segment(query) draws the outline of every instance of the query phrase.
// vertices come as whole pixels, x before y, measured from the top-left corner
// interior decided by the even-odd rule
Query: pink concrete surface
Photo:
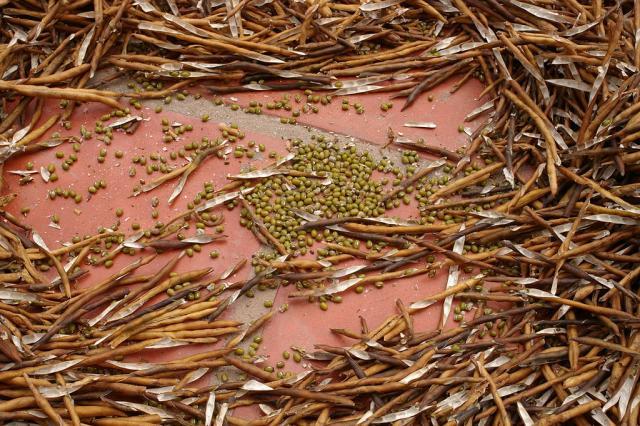
[[[415,140],[420,137],[430,144],[443,147],[456,148],[467,143],[467,136],[457,131],[460,125],[473,127],[478,122],[464,123],[464,117],[488,99],[481,102],[477,99],[483,87],[479,81],[471,80],[457,91],[450,93],[454,81],[450,81],[437,87],[420,97],[407,109],[401,111],[405,102],[404,98],[391,99],[389,93],[372,93],[345,96],[351,103],[362,103],[366,113],[359,115],[352,106],[347,112],[341,109],[343,97],[335,97],[328,106],[317,105],[320,111],[316,114],[312,113],[301,114],[297,122],[330,131],[354,136],[375,144],[385,144],[387,140],[387,132],[390,128],[408,138]],[[268,91],[258,91],[219,96],[229,103],[235,102],[244,107],[254,100],[265,104],[274,100],[281,99],[284,94],[289,94],[291,99],[297,94],[302,96],[302,103],[291,102],[294,109],[301,107],[307,97],[299,91],[272,92]],[[438,126],[434,129],[410,128],[403,125],[409,121],[418,122],[433,122]],[[290,117],[291,113],[284,110],[269,110],[263,105],[262,113]],[[381,104],[391,102],[394,106],[386,112],[381,110]]]
[[[182,146],[187,141],[219,137],[218,118],[212,114],[209,122],[202,123],[199,116],[171,112],[155,113],[147,107],[137,113],[145,118],[133,136],[115,130],[112,145],[106,146],[94,137],[83,142],[78,162],[66,173],[60,167],[62,160],[55,159],[55,152],[64,151],[65,157],[73,151],[70,143],[5,163],[5,193],[15,192],[19,196],[7,209],[18,216],[21,207],[28,206],[32,211],[23,219],[37,230],[51,248],[58,247],[76,235],[94,234],[100,226],[108,227],[116,223],[115,208],[124,208],[120,229],[130,235],[132,222],[146,227],[153,224],[151,198],[159,197],[159,221],[166,221],[186,209],[187,203],[206,181],[213,182],[216,189],[228,183],[227,174],[238,173],[249,164],[261,168],[271,161],[259,153],[254,160],[229,158],[228,163],[211,156],[190,177],[180,197],[171,205],[166,204],[176,182],[170,182],[137,197],[131,197],[132,187],[141,179],[148,181],[162,174],[147,175],[143,167],[136,165],[137,177],[128,177],[132,156],[157,152],[167,157],[169,152]],[[406,305],[443,289],[447,271],[430,280],[426,275],[386,283],[383,290],[368,286],[362,296],[347,290],[342,304],[330,303],[327,313],[303,299],[289,300],[288,294],[295,286],[280,287],[275,297],[273,310],[288,302],[289,308],[285,313],[277,313],[262,331],[264,341],[258,353],[270,357],[269,366],[281,360],[281,353],[293,345],[313,351],[313,344],[348,345],[354,342],[332,335],[330,328],[360,329],[359,315],[373,328],[395,311],[395,302],[399,297]],[[378,106],[389,99],[387,94],[367,94],[347,97],[352,101],[364,103],[366,113],[358,116],[353,109],[346,113],[339,109],[342,101],[338,98],[315,114],[301,115],[297,122],[331,131],[350,135],[380,145],[385,143],[388,127],[413,139],[423,136],[428,143],[455,149],[465,143],[469,137],[457,131],[467,113],[482,103],[476,98],[482,88],[478,82],[470,82],[454,94],[449,94],[449,84],[432,91],[433,103],[423,96],[408,110],[401,112],[402,100],[395,100],[393,109],[384,114]],[[260,248],[251,232],[239,226],[239,209],[231,211],[222,206],[217,210],[224,215],[226,239],[203,246],[203,251],[192,258],[184,257],[177,266],[180,271],[209,267],[213,269],[212,275],[220,273],[241,259],[249,259]],[[6,172],[13,170],[23,170],[27,161],[33,161],[37,169],[50,163],[56,164],[60,179],[54,183],[46,183],[36,174],[32,184],[19,186],[17,177]],[[81,105],[74,114],[72,131],[54,128],[63,135],[78,135],[81,124],[92,131],[95,121],[108,110],[99,104]],[[276,138],[265,129],[247,130],[244,142],[251,140],[267,145],[266,151],[286,152],[285,133]],[[162,143],[161,118],[193,125],[193,132],[186,133],[181,142]],[[85,286],[111,274],[140,256],[119,255],[112,269],[88,267],[90,273],[76,285]],[[149,351],[138,359],[159,360],[183,356],[210,347],[204,344],[161,351]],[[440,306],[433,306],[416,315],[416,330],[436,328],[440,315]],[[255,310],[254,319],[268,310],[242,297],[225,314],[226,318],[235,318],[247,309]],[[56,187],[73,188],[85,197],[81,204],[59,197],[52,201],[47,198],[47,191]],[[258,92],[224,96],[226,100],[237,99],[240,104],[246,104],[252,99],[267,101],[279,97],[276,93]],[[433,121],[439,126],[434,130],[404,128],[406,121]],[[176,252],[161,255],[152,264],[140,269],[139,273],[149,273],[157,269]],[[88,186],[100,179],[107,181],[107,186],[89,199]],[[407,217],[416,217],[415,206],[399,208],[389,214]],[[250,267],[246,266],[229,278],[230,282],[250,278]],[[109,151],[103,165],[96,162],[101,147]],[[52,214],[60,216],[60,230],[49,226]],[[289,360],[284,370],[295,371],[304,367]],[[207,254],[215,248],[222,254],[217,260],[211,260]],[[125,151],[122,160],[114,157],[117,150]],[[168,163],[185,164],[179,159]],[[184,234],[194,235],[193,227]],[[237,123],[244,129],[241,117]]]

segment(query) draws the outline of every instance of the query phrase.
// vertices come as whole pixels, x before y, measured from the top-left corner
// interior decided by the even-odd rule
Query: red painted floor
[[[233,174],[250,164],[260,168],[271,161],[264,155],[257,155],[254,160],[229,158],[228,163],[212,156],[193,173],[179,198],[171,205],[166,204],[176,181],[165,184],[148,193],[132,198],[132,189],[139,179],[150,180],[143,166],[136,166],[136,177],[129,177],[131,159],[136,155],[156,153],[167,158],[169,164],[184,165],[185,159],[171,160],[168,155],[188,141],[219,136],[218,125],[222,118],[215,112],[221,109],[192,106],[193,101],[190,97],[182,104],[173,101],[171,108],[186,111],[154,113],[152,105],[136,112],[145,118],[133,136],[115,130],[113,142],[108,147],[94,137],[82,142],[77,161],[68,172],[60,170],[62,161],[54,156],[57,151],[64,152],[65,158],[73,152],[70,142],[46,151],[8,161],[5,165],[5,191],[19,194],[8,210],[17,215],[24,206],[32,210],[24,219],[40,233],[50,248],[58,247],[73,237],[96,233],[100,226],[109,227],[117,222],[115,208],[123,208],[124,214],[120,219],[120,230],[131,235],[133,222],[150,227],[156,220],[165,221],[185,210],[187,203],[205,182],[212,182],[217,189],[228,183],[227,174]],[[478,100],[481,84],[471,81],[454,94],[449,93],[450,83],[432,91],[433,102],[423,96],[410,108],[401,113],[402,100],[393,100],[394,107],[385,113],[380,110],[380,103],[388,101],[388,94],[369,94],[348,96],[350,103],[361,102],[366,113],[358,116],[352,108],[347,112],[341,110],[341,99],[335,98],[328,106],[319,106],[319,112],[300,115],[298,123],[352,136],[374,143],[373,150],[386,143],[388,128],[414,140],[422,136],[427,143],[454,149],[465,144],[469,136],[457,131],[467,114],[488,99]],[[424,276],[387,283],[383,289],[368,287],[362,296],[347,290],[342,304],[330,304],[326,313],[305,300],[290,300],[287,295],[295,286],[281,287],[276,293],[273,310],[288,302],[289,308],[284,314],[278,312],[262,331],[264,341],[258,353],[271,357],[266,363],[273,366],[292,345],[313,351],[313,342],[347,346],[351,342],[332,335],[329,328],[345,328],[357,331],[360,327],[359,316],[363,316],[372,328],[394,312],[395,300],[401,298],[406,305],[443,289],[446,275],[445,270],[432,280]],[[223,206],[217,210],[225,216],[224,233],[227,239],[207,245],[192,258],[184,257],[177,267],[182,271],[205,267],[212,267],[214,276],[241,259],[249,259],[259,248],[254,236],[239,224],[239,210],[229,211]],[[238,123],[246,134],[245,141],[252,140],[266,145],[266,151],[286,152],[286,134],[274,134],[268,119],[264,117],[265,127],[245,128],[242,113],[237,113]],[[33,161],[36,170],[51,163],[55,164],[60,180],[46,184],[39,175],[34,175],[34,182],[25,186],[18,186],[18,177],[7,172],[14,170],[25,170],[27,161]],[[62,135],[78,136],[81,124],[93,130],[95,121],[108,110],[98,105],[83,105],[73,114],[73,130],[55,129]],[[241,298],[224,316],[236,318],[256,317],[268,311],[261,304],[265,297],[253,299]],[[193,126],[193,131],[185,134],[180,142],[162,143],[161,118]],[[91,273],[76,285],[83,286],[95,282],[132,261],[134,257],[119,255],[112,269],[88,267]],[[253,99],[266,103],[283,95],[271,92],[253,92],[224,96],[225,101],[246,105]],[[161,359],[204,350],[203,344],[144,354],[144,359]],[[434,306],[417,315],[416,329],[434,328],[439,320],[439,306]],[[47,198],[47,192],[57,187],[73,189],[84,197],[81,203],[59,197],[52,201]],[[158,269],[174,253],[162,255],[139,272],[143,273]],[[438,126],[434,130],[403,127],[409,121],[434,122]],[[88,187],[97,180],[104,180],[108,186],[89,198]],[[404,217],[416,216],[415,205],[398,209],[392,214]],[[250,266],[245,266],[228,280],[243,280],[250,276]],[[160,199],[158,220],[151,217],[153,197]],[[284,370],[291,371],[301,370],[302,366],[289,360]],[[53,214],[60,216],[60,229],[49,226]],[[106,161],[99,165],[97,158],[101,149],[107,149]],[[213,261],[207,254],[216,248],[222,255]],[[202,123],[200,114],[210,113],[210,121]],[[115,153],[121,150],[125,155],[119,159]],[[195,234],[192,226],[185,235]],[[291,97],[302,92],[292,90]],[[263,107],[263,114],[272,113]],[[471,127],[476,123],[465,123]]]

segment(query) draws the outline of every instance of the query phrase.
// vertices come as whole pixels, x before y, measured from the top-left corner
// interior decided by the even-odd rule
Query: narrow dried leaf
[[[24,138],[28,133],[32,127],[29,125],[15,132],[12,137],[11,141],[11,145],[14,145]]]
[[[546,328],[539,331],[535,334],[551,335],[560,334],[566,334],[566,329],[564,328],[556,327],[552,327],[550,328]]]
[[[357,36],[353,36],[348,39],[348,41],[354,44],[358,44],[359,43],[377,35],[377,33],[371,33],[369,34],[362,34]]]
[[[156,367],[156,364],[144,362],[125,362],[113,360],[109,360],[105,362],[114,366],[126,370],[137,371],[141,371],[149,369]]]
[[[524,426],[533,426],[534,422],[520,401],[517,402],[518,413],[522,421]]]
[[[273,90],[271,87],[257,83],[250,83],[242,86],[243,87],[251,90],[258,91],[266,91]]]
[[[415,309],[423,309],[428,307],[432,305],[437,302],[427,300],[420,300],[422,301],[415,302],[410,305],[410,308]]]
[[[69,383],[65,386],[58,385],[54,386],[38,386],[38,390],[44,397],[49,399],[58,398],[68,395],[75,392],[90,383],[97,381],[99,377],[87,377],[83,379],[73,383]]]
[[[402,3],[403,0],[384,0],[379,2],[369,2],[361,5],[360,10],[367,12],[380,10],[386,8]]]
[[[191,237],[186,238],[180,241],[195,244],[206,244],[219,239],[222,237],[218,235],[214,235],[202,234],[198,235]]]
[[[158,342],[147,347],[147,348],[152,349],[161,349],[188,345],[190,342],[185,339],[177,339],[165,338]]]
[[[367,410],[358,421],[356,424],[357,425],[364,423],[367,420],[373,415],[373,409],[371,408]],[[373,406],[373,401],[372,404]]]
[[[545,8],[528,3],[521,2],[517,0],[511,0],[511,4],[521,8],[531,14],[539,18],[554,22],[560,23],[571,24],[570,20],[562,15],[556,12],[551,11],[549,8]]]
[[[157,415],[163,419],[168,420],[174,419],[174,416],[165,410],[158,407],[154,407],[144,404],[137,403],[126,401],[116,401],[117,404],[128,408],[132,410],[142,412],[146,414],[153,415]]]
[[[242,180],[249,179],[254,179],[263,178],[283,174],[284,172],[283,170],[279,170],[272,168],[257,170],[249,172],[236,175],[232,175],[228,176],[229,178]]]
[[[228,409],[228,405],[227,403],[223,403],[220,407],[218,414],[215,421],[215,426],[223,426],[225,422],[226,416]]]
[[[166,0],[172,13],[177,16],[180,15],[178,7],[175,1],[176,0]]]
[[[123,117],[116,120],[106,125],[108,126],[105,127],[113,128],[117,128],[129,123],[133,121],[141,121],[143,118],[140,116],[132,115],[134,116],[130,115],[129,116]]]
[[[546,82],[559,86],[577,90],[585,92],[589,92],[591,90],[591,86],[585,82],[572,79],[547,79]]]
[[[584,219],[608,223],[620,224],[627,225],[639,225],[640,221],[627,217],[615,215],[605,214],[597,214],[593,215],[589,215],[584,217]]]
[[[30,373],[32,375],[45,375],[52,374],[58,372],[63,371],[77,364],[83,360],[81,359],[75,359],[73,360],[61,362],[46,366],[41,367],[35,370]]]
[[[313,295],[318,296],[334,294],[342,292],[352,287],[364,279],[362,278],[354,278],[347,280],[343,281],[333,286],[322,289],[318,289],[314,291]]]
[[[331,278],[339,278],[347,276],[355,273],[366,267],[368,265],[355,265],[345,268],[341,269],[337,271],[333,274],[332,273]]]
[[[51,175],[49,171],[44,167],[42,166],[40,169],[40,174],[44,182],[49,182],[50,176]]]
[[[146,13],[153,12],[156,10],[154,6],[146,0],[134,0],[133,3],[138,6]]]
[[[110,305],[106,308],[99,314],[88,322],[91,327],[92,327],[99,322],[109,313],[121,302],[119,301],[115,301],[115,300],[110,303]]]
[[[95,24],[91,29],[85,36],[82,42],[78,51],[78,55],[75,61],[75,66],[80,66],[83,62],[90,44],[93,38],[95,31]]]
[[[452,47],[438,51],[439,55],[443,56],[448,55],[459,53],[478,48],[480,48],[486,44],[485,42],[464,42],[466,43],[461,43]]]
[[[422,407],[418,406],[414,406],[405,410],[400,411],[388,414],[381,417],[371,422],[375,424],[386,423],[390,423],[395,422],[401,420],[412,418],[422,412],[431,407],[430,405],[426,405]]]
[[[355,358],[363,360],[370,360],[372,359],[370,355],[370,354],[365,351],[353,348],[352,348],[348,350],[349,354],[353,356]]]
[[[380,217],[369,217],[367,218],[363,218],[363,220],[375,223],[381,223],[386,225],[403,226],[411,226],[417,224],[414,222],[401,219],[394,218]],[[427,167],[431,169],[430,165]]]
[[[211,35],[207,32],[198,28],[191,24],[176,16],[172,15],[168,13],[163,13],[162,16],[165,20],[174,24],[193,34],[197,35],[204,38],[211,38]]]
[[[343,96],[370,92],[376,90],[380,89],[384,86],[370,85],[365,85],[363,86],[359,86],[347,88],[344,87],[332,93],[332,95],[337,96]]]
[[[408,122],[404,123],[404,127],[413,128],[435,129],[437,126],[435,123],[431,122],[418,122],[410,121],[412,122]]]
[[[182,175],[173,190],[168,200],[168,204],[172,204],[172,203],[180,194],[184,188],[185,185],[192,169],[187,169]]]
[[[318,352],[308,352],[304,354],[304,359],[322,361],[330,361],[334,359],[335,355],[329,353],[316,351]]]
[[[40,172],[33,170],[10,170],[6,173],[18,175],[22,177],[27,177],[33,174],[37,174]]]
[[[420,378],[425,374],[431,370],[435,365],[436,364],[431,364],[429,365],[421,368],[408,375],[401,380],[400,379],[400,383],[407,384],[408,384]]]
[[[43,239],[37,232],[33,231],[32,232],[32,238],[36,245],[42,249],[48,252],[50,251],[50,250]]]
[[[600,88],[607,74],[609,66],[609,62],[608,62],[602,66],[597,66],[598,74],[594,81],[591,89],[589,93],[589,102],[591,102],[596,95]]]
[[[148,22],[140,22],[138,25],[138,29],[145,31],[159,32],[160,33],[175,35],[181,35],[182,33],[176,30],[161,25]]]
[[[485,368],[488,369],[496,368],[501,366],[505,364],[510,361],[512,359],[506,356],[502,355],[492,361],[486,364],[485,363]]]
[[[527,288],[529,289],[524,289],[520,292],[526,295],[541,298],[558,298],[554,294],[541,290],[533,288]]]
[[[201,212],[215,207],[229,201],[239,197],[243,193],[239,192],[234,192],[226,194],[221,195],[210,200],[206,203],[196,209],[197,212]]]
[[[446,290],[454,286],[458,283],[459,271],[459,264],[454,264],[450,266],[446,286]],[[453,301],[453,296],[449,296],[445,298],[443,305],[443,310],[441,322],[441,326],[444,326],[450,314]],[[461,255],[464,247],[465,239],[465,235],[463,235],[454,242],[453,252]],[[460,228],[460,232],[464,231],[465,227],[465,224],[462,224]]]
[[[214,391],[211,391],[207,400],[205,411],[205,426],[211,426],[211,424],[213,420],[214,411],[215,407],[216,396]]]
[[[471,111],[470,113],[465,116],[464,121],[468,122],[473,120],[486,111],[490,110],[490,109],[494,108],[495,104],[495,100],[491,100],[487,102]]]

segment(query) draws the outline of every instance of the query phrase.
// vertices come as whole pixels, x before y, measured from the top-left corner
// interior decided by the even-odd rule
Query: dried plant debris
[[[640,3],[628,1],[561,2],[448,0],[342,2],[270,0],[186,1],[128,0],[42,3],[6,0],[1,2],[0,63],[2,110],[0,159],[58,146],[63,140],[40,141],[40,137],[59,122],[69,128],[71,114],[81,102],[98,102],[114,108],[115,121],[95,130],[105,140],[113,129],[134,132],[141,120],[123,105],[125,98],[136,110],[144,99],[184,97],[183,89],[196,80],[218,93],[282,88],[303,90],[311,110],[337,96],[385,91],[405,100],[404,109],[449,77],[458,76],[457,88],[474,75],[485,84],[484,105],[466,117],[485,121],[471,135],[468,149],[456,153],[418,141],[392,138],[403,150],[403,168],[320,139],[309,145],[294,141],[291,154],[266,169],[233,176],[223,189],[207,185],[185,212],[168,221],[127,235],[116,227],[52,248],[20,218],[2,210],[0,249],[0,417],[4,423],[137,424],[273,425],[282,424],[526,424],[638,424],[640,407],[638,314],[640,130],[638,119]],[[281,354],[284,360],[312,362],[309,371],[285,374],[283,360],[272,366],[259,352],[261,336],[252,337],[271,317],[271,311],[250,325],[219,318],[227,306],[259,289],[294,283],[284,290],[292,297],[310,297],[323,310],[341,302],[343,291],[361,292],[395,278],[434,275],[441,269],[449,272],[446,289],[416,301],[397,302],[397,312],[375,328],[331,330],[353,341],[353,346],[300,348]],[[245,261],[217,277],[208,269],[174,272],[180,257],[196,255],[204,244],[224,244],[221,205],[242,207],[242,221],[270,251],[252,258],[256,276],[240,283],[226,281]],[[241,137],[237,127],[224,126],[223,139],[191,148],[191,163],[171,169],[137,192],[145,192],[176,179],[171,201],[180,194],[190,173],[211,154],[225,159],[225,141]],[[167,362],[144,362],[146,351],[223,340],[229,345]],[[454,327],[429,331],[414,329],[413,314],[440,302],[453,312]],[[123,253],[138,256],[134,262],[93,285],[75,286],[91,265],[113,266],[113,259]],[[105,90],[101,68],[136,78],[126,93]],[[21,184],[57,180],[55,167],[26,166]],[[174,259],[148,276],[137,269],[155,259],[154,251],[174,251]],[[394,219],[388,211],[401,203],[417,205],[419,220]],[[46,98],[60,99],[61,111],[38,122]],[[417,152],[443,158],[437,167],[420,169]],[[233,408],[249,405],[259,408],[259,419],[242,419]],[[187,129],[167,123],[163,130],[168,143]],[[48,195],[83,200],[82,195],[59,188]],[[341,108],[364,114],[364,106],[345,101]],[[195,236],[182,234],[188,221],[199,223]],[[406,120],[406,126],[433,128],[432,122]],[[208,386],[197,380],[213,372],[218,379]],[[93,134],[84,128],[73,149]],[[386,172],[394,175],[391,189],[382,181]],[[287,100],[267,105],[267,109],[283,109]],[[257,102],[245,112],[262,113]],[[229,380],[228,371],[239,371],[238,379]],[[254,151],[237,150],[237,158]],[[357,258],[355,266],[339,265]],[[16,197],[7,194],[3,207]]]

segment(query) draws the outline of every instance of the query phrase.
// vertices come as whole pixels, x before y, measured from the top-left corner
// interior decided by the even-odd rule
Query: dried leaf
[[[515,188],[515,178],[512,172],[506,167],[502,169],[502,170],[506,180],[510,184],[511,188]]]
[[[50,250],[47,246],[43,239],[37,232],[33,231],[32,232],[32,238],[36,245],[46,252],[49,252]]]
[[[524,426],[533,426],[534,422],[520,401],[517,402],[518,413],[522,421]]]
[[[242,180],[249,179],[255,179],[268,177],[285,173],[285,171],[272,168],[257,170],[249,172],[236,175],[232,175],[228,176],[229,178]]]
[[[158,407],[153,407],[149,405],[137,403],[126,401],[116,401],[117,404],[128,408],[132,410],[142,412],[146,414],[153,415],[157,415],[163,419],[168,420],[174,419],[174,416],[165,410]]]
[[[105,362],[114,366],[127,370],[137,371],[141,371],[149,369],[156,367],[156,364],[144,362],[125,362],[113,360],[109,360]]]
[[[570,24],[571,22],[569,19],[563,16],[556,12],[549,10],[549,8],[545,8],[528,3],[524,3],[517,0],[511,0],[511,4],[521,8],[531,14],[539,18],[554,22],[561,23]]]
[[[405,226],[411,226],[417,224],[414,222],[401,219],[382,217],[368,217],[362,219],[362,220],[374,223],[380,223],[388,225]],[[426,167],[428,168],[432,168],[433,163]],[[436,160],[439,161],[441,160]]]
[[[454,286],[458,283],[459,271],[459,264],[452,264],[449,269],[448,278],[447,276],[446,290]],[[449,316],[451,310],[453,299],[453,295],[445,298],[443,305],[443,310],[441,322],[441,326],[444,326]],[[452,251],[457,254],[462,254],[464,247],[465,239],[465,235],[463,235],[455,240],[454,246]],[[465,228],[465,224],[463,223],[460,228],[460,232],[463,232]]]
[[[596,214],[592,215],[584,216],[584,219],[608,223],[620,224],[627,225],[639,225],[640,221],[630,218],[622,216],[606,214]]]
[[[386,8],[402,3],[403,0],[385,0],[378,2],[372,2],[365,3],[360,6],[360,10],[367,12],[380,10]]]
[[[399,383],[408,384],[420,378],[429,371],[434,368],[435,364],[430,364],[429,366],[423,367],[404,377]]]
[[[134,116],[130,115],[129,116],[123,117],[116,120],[106,125],[108,126],[105,127],[113,128],[117,128],[129,123],[133,121],[141,121],[143,118],[140,116],[132,115]]]
[[[18,175],[22,177],[27,177],[33,174],[37,174],[40,172],[33,170],[10,170],[6,173]]]
[[[565,87],[585,92],[589,92],[591,90],[591,86],[585,82],[572,79],[546,79],[547,82],[558,86]]]
[[[608,71],[609,63],[608,62],[602,66],[597,66],[598,74],[595,79],[593,83],[592,87],[589,93],[589,102],[591,102],[596,95],[600,88]]]
[[[50,176],[51,175],[49,171],[44,167],[42,166],[40,169],[40,174],[44,182],[49,182]]]
[[[343,96],[370,92],[376,90],[380,89],[384,86],[368,85],[363,86],[349,87],[344,87],[332,93],[332,95],[337,96]]]
[[[227,279],[230,276],[238,269],[239,265],[241,265],[241,262],[236,263],[238,264],[232,265],[221,274],[220,279],[223,280]]]
[[[121,302],[119,301],[115,301],[115,300],[110,303],[110,305],[106,308],[99,314],[88,322],[91,327],[92,327],[100,321],[117,306]]]
[[[438,54],[442,56],[454,54],[463,52],[474,49],[483,47],[487,43],[483,42],[464,42],[466,43],[461,43],[452,47],[438,51]]]
[[[37,296],[31,293],[26,293],[5,289],[0,289],[0,300],[6,300],[11,302],[16,301],[35,302],[39,300]]]
[[[304,354],[304,359],[322,361],[330,361],[334,359],[335,355],[330,353],[322,352],[308,352]]]
[[[138,6],[146,13],[152,12],[156,11],[155,7],[150,3],[146,0],[134,0],[133,3]]]
[[[195,236],[186,238],[180,241],[195,244],[206,244],[219,239],[222,237],[218,235],[216,235],[201,234]]]
[[[564,328],[556,327],[552,327],[550,328],[546,328],[538,331],[536,334],[550,335],[561,334],[566,334],[566,329]]]
[[[196,209],[197,212],[201,212],[215,207],[226,202],[234,199],[239,197],[242,193],[238,191],[230,193],[221,195],[210,200],[206,203]]]
[[[216,416],[215,426],[223,426],[225,422],[226,416],[226,414],[228,410],[228,405],[227,403],[223,403],[220,407],[217,417]]]
[[[60,385],[52,386],[38,386],[38,390],[44,397],[49,399],[58,398],[68,395],[75,392],[90,383],[97,381],[99,377],[87,377],[83,379],[72,383],[69,383],[65,386]]]
[[[11,141],[11,145],[14,145],[24,138],[28,133],[32,127],[29,125],[15,132],[12,137]]]
[[[526,295],[535,297],[540,298],[558,298],[555,295],[545,291],[533,288],[530,288],[526,289],[520,290],[521,293]]]
[[[180,14],[177,6],[175,0],[166,0],[172,13],[177,16],[178,15]]]
[[[372,406],[362,415],[362,416],[358,421],[356,424],[357,425],[361,424],[370,418],[374,414],[373,410],[375,407],[373,400],[370,405]]]
[[[78,55],[75,61],[75,65],[78,66],[82,65],[87,51],[92,40],[95,32],[95,24],[91,29],[85,36],[83,40],[80,45],[80,47],[78,51]]]
[[[368,265],[355,265],[345,268],[341,269],[337,271],[333,274],[332,273],[331,278],[339,278],[353,274],[359,271],[367,266]]]
[[[172,15],[168,13],[163,13],[162,16],[165,20],[170,22],[186,30],[187,31],[204,38],[211,38],[211,35],[205,31],[200,29],[176,16]]]
[[[147,347],[147,348],[152,349],[161,349],[180,346],[184,346],[189,344],[189,341],[186,339],[179,339],[165,338],[161,340]]]
[[[32,375],[45,375],[52,374],[58,372],[63,371],[77,364],[83,360],[81,359],[73,359],[75,360],[66,361],[53,364],[41,367],[35,370],[30,373]]]
[[[491,109],[494,108],[495,104],[495,100],[491,100],[476,108],[466,115],[464,119],[465,123],[473,120],[486,111]]]
[[[177,35],[181,35],[182,33],[176,30],[161,25],[148,22],[140,22],[138,25],[138,29],[143,30],[162,33],[166,34]]]
[[[501,366],[505,364],[510,361],[512,359],[506,356],[502,355],[492,361],[486,364],[485,363],[485,368],[488,369],[496,368]]]
[[[365,351],[353,348],[352,348],[348,350],[349,354],[353,356],[355,358],[363,360],[370,360],[372,359],[370,355],[370,354]]]
[[[428,307],[432,305],[437,302],[435,302],[430,300],[420,300],[422,301],[415,302],[410,305],[410,308],[415,309],[423,309]]]
[[[390,423],[395,422],[399,420],[408,419],[414,417],[423,411],[432,407],[429,405],[421,406],[414,406],[405,410],[399,411],[385,415],[371,422],[375,424],[386,423]]]
[[[211,391],[207,400],[207,402],[205,410],[205,426],[210,426],[213,420],[214,411],[215,407],[216,396],[214,391]]]
[[[353,44],[357,44],[368,39],[377,35],[377,33],[372,33],[368,34],[363,34],[356,36],[351,37],[347,40]]]
[[[318,289],[313,292],[313,295],[318,297],[323,295],[327,295],[339,293],[344,291],[352,287],[364,279],[362,278],[353,278],[348,280],[343,281],[333,286],[325,288]]]
[[[412,122],[408,122],[404,123],[404,127],[413,128],[419,128],[434,129],[438,126],[435,123],[431,122],[418,122],[410,121]]]
[[[178,182],[174,188],[168,200],[168,204],[170,204],[179,196],[183,189],[191,172],[193,169],[190,168],[185,171],[180,178]]]

